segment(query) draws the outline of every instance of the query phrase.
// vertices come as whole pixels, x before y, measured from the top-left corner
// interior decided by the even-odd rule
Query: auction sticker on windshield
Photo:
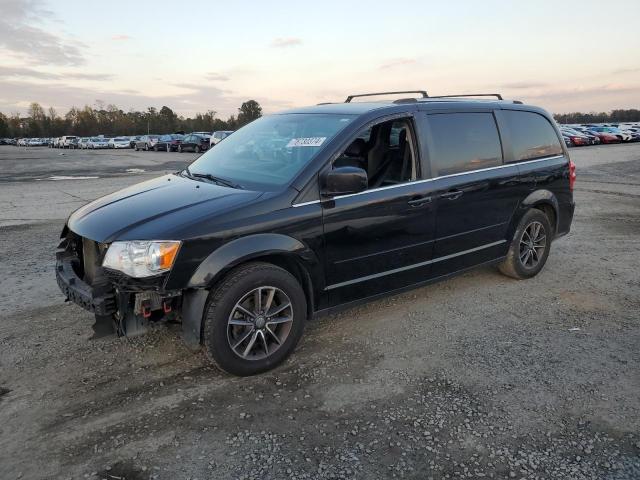
[[[326,139],[326,137],[308,137],[304,138],[294,138],[290,140],[286,147],[290,148],[293,147],[317,147],[321,146]]]

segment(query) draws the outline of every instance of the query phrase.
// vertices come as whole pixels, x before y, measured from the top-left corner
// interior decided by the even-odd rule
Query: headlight
[[[129,242],[113,242],[109,247],[103,261],[103,267],[120,271],[132,277],[138,278],[158,275],[171,269],[180,246],[180,241],[131,241]]]

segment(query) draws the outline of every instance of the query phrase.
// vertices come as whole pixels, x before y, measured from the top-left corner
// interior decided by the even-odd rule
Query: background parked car
[[[134,148],[136,151],[141,150],[149,150],[153,148],[159,139],[159,135],[154,135],[150,134],[141,136],[139,140],[135,143]]]
[[[183,138],[183,135],[177,134],[169,134],[160,136],[154,147],[153,146],[154,151],[164,151],[168,152],[173,151],[177,151],[180,144]]]
[[[632,141],[633,138],[631,134],[614,127],[604,126],[602,127],[592,127],[591,131],[604,133],[608,133],[614,135],[620,139],[620,141],[627,142]]]
[[[77,137],[72,135],[68,135],[60,138],[59,145],[60,148],[70,148],[71,142],[72,140],[77,139]]]
[[[130,141],[129,142],[130,148],[135,148],[135,143],[140,140],[142,136],[138,135],[136,136],[129,137]]]
[[[232,131],[214,131],[212,135],[210,141],[210,147],[214,146],[232,133],[234,132]]]
[[[108,141],[108,147],[114,149],[130,148],[130,141],[128,137],[114,137]]]
[[[586,146],[592,144],[592,142],[589,137],[581,133],[569,128],[563,127],[561,130],[562,135],[569,138],[573,146]]]
[[[92,149],[104,149],[108,148],[108,139],[107,139],[103,137],[91,137],[89,141],[87,143],[87,148]]]
[[[192,152],[199,153],[206,150],[210,147],[210,135],[201,134],[193,133],[195,134],[190,134],[183,138],[181,145],[178,146],[178,152],[184,152],[188,151]]]
[[[592,134],[597,136],[600,140],[600,142],[604,144],[621,143],[622,141],[621,139],[614,135],[610,133],[606,132],[602,132],[590,129],[587,131]]]

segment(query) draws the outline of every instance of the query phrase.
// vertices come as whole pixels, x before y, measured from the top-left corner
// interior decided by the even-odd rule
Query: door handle
[[[426,204],[431,203],[432,199],[430,196],[421,196],[408,201],[408,204],[413,207],[418,207]]]
[[[445,198],[451,200],[455,200],[459,198],[463,195],[464,192],[460,190],[451,190],[449,191],[444,193],[440,195],[440,198]]]

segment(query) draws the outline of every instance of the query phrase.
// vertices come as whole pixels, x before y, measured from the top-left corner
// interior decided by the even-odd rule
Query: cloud
[[[53,79],[57,79],[60,77],[56,74],[36,70],[26,67],[8,67],[0,65],[0,79],[18,77],[38,79],[45,80]]]
[[[526,89],[546,87],[548,84],[540,82],[533,82],[522,81],[518,82],[507,83],[499,85],[499,88],[512,89]]]
[[[132,37],[128,35],[124,34],[116,34],[118,35],[113,35],[111,38],[111,40],[116,41],[127,41],[132,39]]]
[[[528,98],[551,100],[567,100],[577,98],[589,99],[591,97],[607,97],[623,95],[634,93],[640,94],[640,85],[603,84],[595,86],[585,87],[563,88],[544,90],[534,95],[527,95]]]
[[[44,8],[40,0],[3,0],[1,9],[0,22],[0,46],[5,53],[33,64],[80,65],[86,62],[82,50],[83,45],[77,42],[68,41],[62,37],[44,30],[37,25],[42,22],[42,18],[52,17],[52,13]]]
[[[398,59],[393,59],[388,62],[384,64],[380,65],[379,69],[388,69],[402,66],[416,64],[417,60],[416,59],[408,58],[396,58]]]
[[[91,105],[99,101],[106,105],[113,104],[126,111],[131,109],[143,111],[152,106],[159,108],[164,105],[171,107],[178,115],[191,115],[213,109],[221,119],[236,113],[241,103],[251,98],[259,102],[266,112],[291,108],[294,104],[289,100],[281,100],[259,96],[240,95],[210,85],[180,84],[186,91],[181,93],[153,96],[128,89],[112,90],[75,86],[53,81],[47,84],[14,80],[2,81],[0,93],[0,112],[25,112],[30,102],[38,102],[46,108],[53,107],[60,112],[65,112],[72,106],[81,108],[86,105]]]
[[[210,73],[205,74],[205,79],[211,81],[228,81],[229,77],[225,75],[213,72],[208,72]]]
[[[27,67],[12,67],[0,66],[0,79],[13,78],[23,78],[43,80],[56,80],[73,79],[98,81],[111,80],[114,76],[110,74],[71,72],[56,73],[46,72]]]
[[[622,74],[626,74],[640,72],[640,67],[636,67],[638,68],[625,68],[619,69],[612,71],[612,74],[617,75]]]
[[[246,98],[235,97],[216,87],[186,84],[180,85],[189,90],[183,93],[155,96],[146,95],[132,90],[111,91],[98,88],[79,87],[55,81],[46,84],[15,80],[2,81],[2,90],[0,96],[0,111],[24,111],[25,100],[37,102],[46,107],[52,106],[60,111],[65,111],[72,106],[81,107],[88,104],[90,105],[99,100],[107,104],[113,104],[125,110],[131,109],[144,110],[150,106],[158,106],[167,105],[179,114],[190,114],[212,110],[219,112],[222,116],[235,113],[240,105]]]
[[[60,79],[69,78],[84,80],[99,81],[104,81],[113,79],[114,75],[111,74],[101,73],[92,74],[88,73],[64,73],[59,76]]]
[[[272,41],[270,46],[274,48],[284,48],[298,46],[303,43],[300,38],[292,37],[286,37],[282,38],[277,38]]]

